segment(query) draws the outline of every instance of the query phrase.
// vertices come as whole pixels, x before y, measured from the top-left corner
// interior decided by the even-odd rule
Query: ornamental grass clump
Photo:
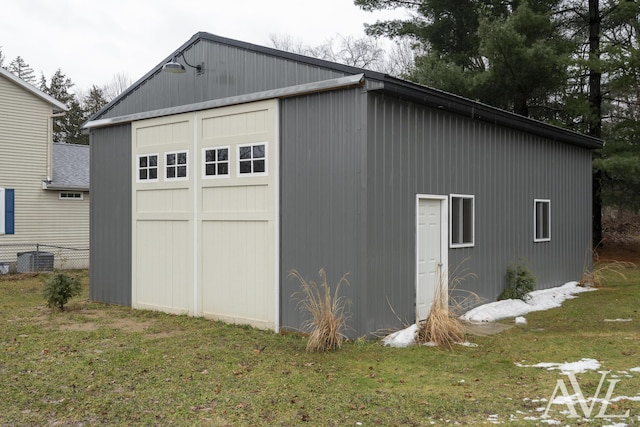
[[[434,299],[429,314],[425,320],[418,322],[418,327],[415,339],[417,344],[430,344],[440,346],[444,346],[452,349],[454,344],[464,342],[465,338],[464,326],[460,320],[458,311],[450,307],[448,293],[448,279],[439,271],[437,271],[438,283],[434,292]],[[451,281],[455,284],[459,283],[462,279],[458,278]]]
[[[305,280],[297,270],[291,270],[288,277],[298,279],[301,286],[301,297],[298,305],[301,311],[307,313],[310,317],[303,325],[303,331],[308,334],[306,350],[310,352],[323,352],[340,348],[346,337],[343,332],[345,328],[348,317],[345,312],[347,301],[339,293],[342,283],[350,285],[344,274],[333,291],[327,282],[325,270],[319,269],[320,282],[310,281]]]
[[[591,268],[586,268],[580,280],[580,285],[583,286],[602,287],[610,273],[618,276],[626,282],[627,278],[623,271],[627,269],[636,268],[635,264],[631,262],[621,261],[609,261],[605,262],[601,261],[596,261]]]
[[[81,287],[80,283],[76,278],[63,273],[56,273],[50,277],[44,286],[43,295],[47,302],[47,306],[51,308],[55,307],[64,310],[64,305],[72,298],[80,294],[81,292]]]

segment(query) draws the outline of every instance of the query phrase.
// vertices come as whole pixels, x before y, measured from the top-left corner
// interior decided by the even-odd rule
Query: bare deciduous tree
[[[413,66],[414,50],[413,44],[407,40],[398,40],[387,53],[380,44],[379,39],[369,36],[358,37],[338,35],[317,46],[305,45],[302,41],[294,39],[290,36],[286,35],[270,34],[270,46],[278,49],[315,58],[385,73],[398,76],[406,74]]]
[[[128,88],[132,84],[132,80],[127,74],[123,72],[119,72],[114,75],[111,81],[103,85],[102,89],[104,97],[108,102],[112,101],[114,99]]]

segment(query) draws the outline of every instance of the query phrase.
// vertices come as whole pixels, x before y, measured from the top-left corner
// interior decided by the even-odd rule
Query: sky
[[[81,90],[87,90],[94,84],[101,86],[113,80],[117,74],[124,74],[134,82],[143,76],[199,31],[265,46],[269,45],[270,35],[289,37],[306,45],[316,46],[337,35],[359,37],[364,35],[364,24],[392,18],[403,18],[408,16],[405,10],[366,12],[354,5],[352,0],[173,0],[0,0],[0,47],[5,57],[4,66],[20,55],[34,70],[38,79],[43,72],[48,81],[58,68]]]

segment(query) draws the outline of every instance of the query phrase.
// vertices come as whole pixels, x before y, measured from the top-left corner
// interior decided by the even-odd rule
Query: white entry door
[[[425,320],[431,309],[436,291],[436,287],[442,284],[447,287],[447,229],[446,225],[447,215],[447,196],[429,196],[417,195],[417,215],[416,256],[417,260],[416,273],[416,320]],[[441,289],[446,293],[448,289]]]

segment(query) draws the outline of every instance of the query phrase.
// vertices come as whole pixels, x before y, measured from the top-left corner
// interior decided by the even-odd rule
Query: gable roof
[[[53,143],[52,181],[49,183],[45,183],[46,189],[53,190],[69,190],[88,191],[90,184],[90,173],[89,160],[90,150],[88,145],[57,143]]]
[[[0,76],[4,77],[33,95],[52,105],[54,113],[67,111],[68,109],[65,105],[49,95],[38,89],[34,86],[23,80],[7,70],[1,67],[0,68]]]
[[[99,120],[102,116],[137,90],[146,82],[162,71],[163,65],[184,52],[200,41],[206,41],[231,46],[239,49],[314,66],[342,73],[354,77],[358,76],[361,84],[363,79],[370,83],[368,90],[378,91],[413,102],[447,111],[474,119],[519,130],[547,138],[591,149],[602,148],[603,140],[542,122],[440,90],[428,87],[378,72],[337,63],[279,50],[223,37],[205,32],[200,32],[195,34],[187,41],[126,90],[99,111],[84,124],[84,128],[102,127],[143,118],[149,118],[214,107],[205,102],[145,112],[144,117],[137,114],[116,117],[106,120]],[[345,85],[336,84],[339,78],[316,83],[324,86],[324,90],[331,90]],[[282,96],[273,91],[260,92],[260,100],[269,95],[272,99]],[[288,93],[308,93],[296,86],[281,89]],[[247,94],[227,99],[222,105],[258,94]],[[219,103],[224,100],[214,100],[213,103]]]

